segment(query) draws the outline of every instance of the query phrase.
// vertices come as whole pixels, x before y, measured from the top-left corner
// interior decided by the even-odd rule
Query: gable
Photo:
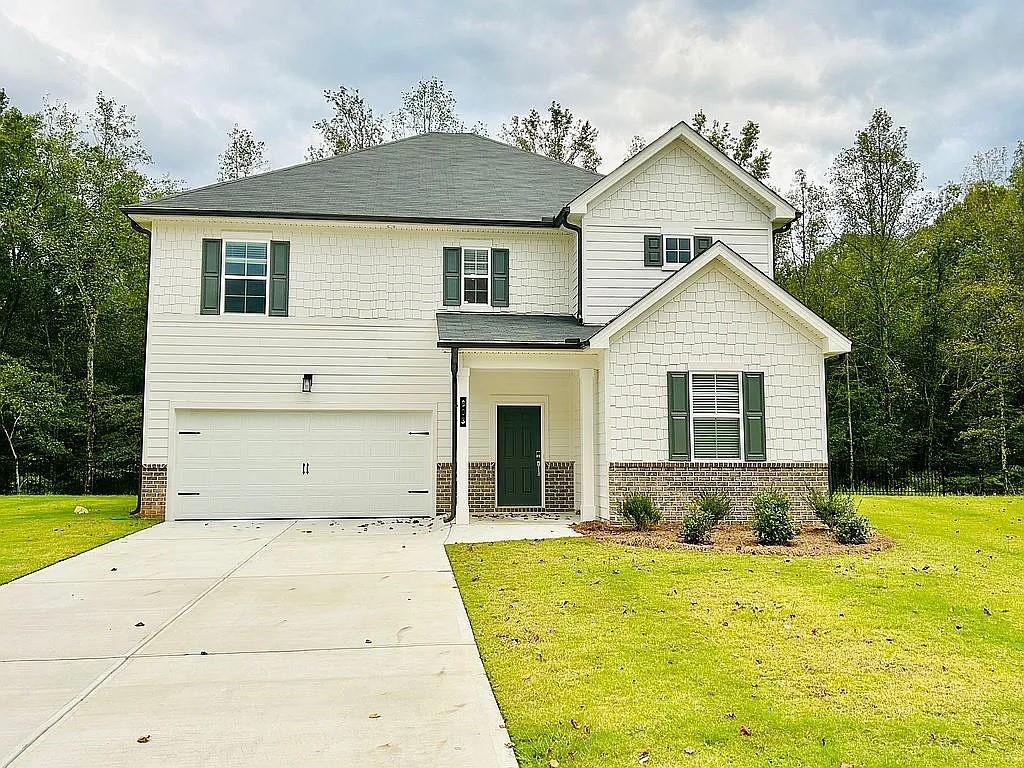
[[[587,218],[613,221],[694,221],[708,225],[721,224],[767,227],[769,220],[767,207],[716,169],[683,139],[679,138],[667,146],[664,150],[617,185],[611,187],[588,207]]]
[[[672,274],[610,321],[601,331],[592,337],[589,344],[594,348],[607,348],[626,331],[665,304],[674,300],[709,273],[716,272],[726,275],[746,294],[773,312],[781,319],[817,342],[820,353],[828,357],[849,352],[851,347],[850,340],[720,241],[699,257]],[[743,337],[734,333],[732,337],[735,343]]]
[[[704,355],[710,359],[726,355],[750,355],[769,348],[774,356],[776,348],[799,348],[802,354],[809,349],[819,357],[823,339],[781,309],[752,292],[749,286],[726,268],[716,265],[701,274],[679,291],[671,294],[651,307],[633,322],[612,336],[611,345],[629,344],[632,339],[658,334],[664,337],[679,339],[682,346],[694,348],[696,356]]]

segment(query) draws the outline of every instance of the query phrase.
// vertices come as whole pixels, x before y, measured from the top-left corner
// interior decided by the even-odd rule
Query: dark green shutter
[[[289,310],[289,277],[290,243],[286,241],[271,241],[269,288],[269,316],[288,316]]]
[[[644,242],[644,266],[654,266],[659,267],[663,265],[662,235],[645,235]]]
[[[222,260],[222,241],[218,239],[203,239],[202,244],[201,302],[201,314],[215,315],[220,313],[221,266]]]
[[[496,248],[491,250],[491,305],[495,307],[509,307],[509,250],[505,248]]]
[[[713,238],[710,236],[694,236],[694,259],[710,248],[713,243]]]
[[[742,374],[743,386],[744,452],[746,461],[766,461],[766,441],[763,372],[745,372]]]
[[[675,461],[690,461],[690,422],[688,380],[688,372],[668,372],[668,419],[669,441],[669,459]]]
[[[459,306],[461,302],[461,249],[457,247],[445,247],[443,251],[443,305],[448,306]]]

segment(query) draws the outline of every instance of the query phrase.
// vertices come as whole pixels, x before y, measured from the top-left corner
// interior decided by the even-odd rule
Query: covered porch
[[[587,348],[586,341],[597,328],[579,325],[573,317],[449,312],[438,314],[438,346],[450,350],[452,377],[452,424],[451,457],[447,463],[439,455],[438,509],[455,510],[455,522],[461,526],[475,520],[513,519],[521,516],[588,520],[596,518],[597,458],[596,434],[598,354]]]

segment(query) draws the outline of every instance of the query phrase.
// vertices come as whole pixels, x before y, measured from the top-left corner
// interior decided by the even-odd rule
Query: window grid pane
[[[718,460],[741,459],[740,448],[740,418],[693,418],[693,459]]]
[[[686,263],[690,261],[691,251],[691,240],[687,237],[667,237],[665,241],[665,258],[667,263]]]
[[[738,374],[693,373],[691,377],[691,397],[693,414],[717,414],[740,415],[740,391]]]
[[[490,253],[489,249],[469,248],[463,248],[464,302],[468,304],[487,304],[489,300],[489,275]]]

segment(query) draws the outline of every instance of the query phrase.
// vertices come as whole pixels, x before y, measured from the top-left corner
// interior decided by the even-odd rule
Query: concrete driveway
[[[516,766],[506,731],[485,676],[442,543],[451,535],[447,526],[397,522],[270,521],[246,523],[164,523],[0,587],[0,766],[134,766]],[[464,536],[476,540],[567,535],[564,523],[531,526],[470,526]]]

